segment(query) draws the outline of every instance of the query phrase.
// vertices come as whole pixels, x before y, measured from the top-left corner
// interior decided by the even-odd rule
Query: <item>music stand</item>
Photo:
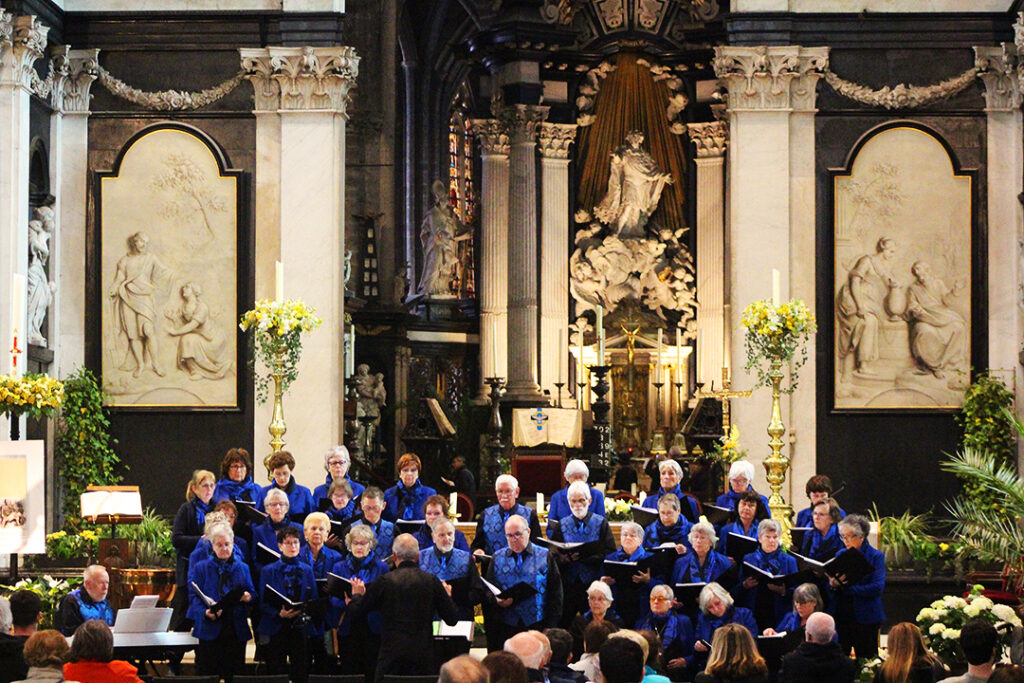
[[[142,520],[142,505],[138,486],[104,486],[90,485],[80,497],[80,513],[81,517],[95,524],[111,524],[111,534],[109,550],[110,556],[103,558],[106,560],[121,553],[122,549],[117,542],[116,533],[117,524],[139,524]]]

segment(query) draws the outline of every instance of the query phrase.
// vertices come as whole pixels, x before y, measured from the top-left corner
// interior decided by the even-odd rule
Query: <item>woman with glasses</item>
[[[753,638],[757,632],[757,625],[749,609],[735,606],[732,596],[719,583],[711,582],[703,588],[699,596],[699,611],[695,628],[695,640],[692,654],[688,659],[689,672],[703,671],[707,662],[711,643],[716,630],[722,626],[734,623],[744,627],[749,631]]]
[[[427,499],[436,494],[436,490],[423,484],[420,479],[422,464],[420,458],[412,453],[405,453],[399,459],[397,465],[399,480],[397,484],[389,488],[384,492],[384,518],[392,522],[400,519],[405,520],[416,520],[421,518],[423,506]]]
[[[331,448],[324,456],[324,467],[327,473],[324,484],[317,486],[312,493],[314,502],[318,509],[322,510],[323,500],[330,498],[331,485],[335,482],[348,482],[351,490],[349,494],[350,501],[359,497],[365,488],[363,484],[349,479],[348,474],[351,464],[351,459],[348,449],[343,445],[338,445]]]
[[[207,515],[213,511],[212,500],[216,484],[215,476],[212,472],[205,470],[195,470],[187,487],[186,494],[186,502],[181,505],[175,517],[172,529],[172,543],[176,552],[176,589],[172,605],[174,609],[171,626],[172,630],[186,630],[192,626],[186,616],[188,605],[188,583],[189,559],[203,535]]]
[[[250,454],[244,448],[233,448],[228,450],[223,459],[220,467],[221,477],[217,482],[212,501],[218,503],[223,500],[228,500],[234,502],[241,500],[256,504],[260,498],[260,488],[253,480]]]
[[[268,491],[264,500],[264,504],[269,518],[264,523],[252,525],[252,539],[250,565],[253,574],[254,584],[258,584],[260,573],[264,566],[276,561],[272,554],[278,552],[277,532],[287,527],[292,527],[298,531],[300,542],[304,543],[302,528],[288,519],[289,501],[287,494],[283,490],[274,488]]]
[[[716,506],[733,510],[737,510],[737,504],[745,492],[756,492],[752,486],[754,475],[754,465],[746,460],[740,460],[732,463],[729,472],[729,490],[722,494],[716,501]],[[764,495],[758,494],[766,512],[769,508],[769,501]]]
[[[883,553],[872,547],[867,538],[871,525],[865,517],[856,514],[845,517],[839,524],[839,537],[845,547],[837,553],[837,557],[848,552],[858,552],[873,566],[873,571],[856,583],[849,583],[843,575],[829,578],[829,591],[833,597],[836,624],[841,648],[847,653],[853,647],[857,657],[876,657],[878,653],[878,638],[880,626],[885,619],[882,598],[886,577],[885,557]]]
[[[343,673],[373,675],[380,645],[380,638],[382,623],[380,612],[374,611],[355,621],[349,619],[346,612],[347,601],[333,596],[330,600],[331,608],[330,623],[337,625],[338,652],[341,657]],[[350,528],[344,541],[350,552],[335,564],[331,572],[346,579],[357,578],[368,584],[389,571],[387,565],[375,555],[374,550],[378,542],[370,525],[357,525]]]
[[[584,651],[584,632],[591,623],[610,623],[620,629],[625,625],[613,606],[614,599],[611,587],[602,581],[593,581],[586,592],[589,610],[576,616],[569,630],[573,640],[573,661],[579,660]]]
[[[839,537],[838,524],[841,518],[841,511],[833,499],[827,499],[812,504],[812,511],[811,515],[813,527],[809,532],[805,534],[801,554],[817,561],[824,562],[833,558],[843,546]]]
[[[760,629],[771,627],[778,623],[788,610],[790,605],[790,591],[784,583],[770,583],[755,568],[774,576],[784,576],[798,571],[796,560],[781,548],[781,525],[777,520],[765,519],[758,526],[758,538],[760,546],[756,551],[745,556],[740,567],[740,584],[734,591],[737,601],[752,611]]]
[[[694,637],[694,628],[689,618],[672,610],[674,595],[671,586],[660,584],[653,587],[650,594],[650,612],[637,623],[637,630],[651,630],[658,634],[661,642],[661,660],[664,664],[669,678],[675,681],[689,680],[687,676],[687,659],[693,655]]]

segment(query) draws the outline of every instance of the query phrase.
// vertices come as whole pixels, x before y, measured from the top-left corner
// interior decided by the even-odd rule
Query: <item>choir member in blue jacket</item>
[[[812,526],[812,512],[816,503],[831,500],[833,489],[830,478],[825,475],[814,475],[806,482],[805,491],[810,501],[809,507],[803,509],[798,512],[795,525],[797,527],[808,527]],[[840,519],[846,516],[846,512],[837,506]]]
[[[599,580],[593,582],[587,589],[586,593],[589,610],[575,617],[569,631],[573,641],[573,660],[577,662],[584,652],[584,633],[590,624],[605,622],[613,625],[617,630],[625,627],[624,623],[613,605],[614,597],[611,586],[603,581]],[[629,625],[633,626],[634,622]]]
[[[373,611],[356,620],[348,619],[346,601],[332,596],[329,615],[332,623],[337,625],[338,648],[344,673],[366,675],[372,680],[379,650],[382,623],[379,611]],[[344,578],[358,578],[368,585],[388,571],[388,567],[374,552],[377,541],[370,525],[358,525],[350,528],[345,540],[350,553],[335,564],[331,572]]]
[[[189,566],[189,558],[202,536],[205,524],[206,515],[213,510],[212,500],[216,484],[215,475],[207,470],[195,470],[187,487],[186,500],[177,511],[172,528],[172,543],[176,552],[176,564],[175,568],[176,588],[173,600],[173,616],[171,622],[171,630],[187,630],[192,627],[187,618],[188,602],[187,578]]]
[[[315,580],[326,580],[328,573],[342,557],[340,553],[324,545],[330,533],[330,525],[328,516],[320,512],[312,512],[304,519],[303,528],[306,544],[300,551],[299,559],[312,567]],[[329,673],[330,662],[325,643],[325,633],[332,629],[334,624],[327,624],[327,615],[319,615],[315,618],[311,618],[312,636],[309,642],[311,669],[312,673],[323,674]]]
[[[229,500],[233,502],[240,500],[246,501],[256,504],[261,500],[261,488],[253,481],[252,470],[252,462],[249,452],[242,448],[232,448],[227,451],[221,463],[221,478],[217,482],[213,497],[213,502],[218,503],[223,500]]]
[[[784,584],[774,584],[759,580],[758,575],[746,565],[752,566],[774,575],[786,575],[797,571],[797,564],[795,558],[785,552],[780,545],[782,531],[780,523],[773,519],[761,520],[758,526],[758,539],[760,546],[757,550],[745,556],[740,567],[740,576],[741,582],[734,591],[738,604],[751,610],[759,627],[757,632],[777,624],[790,608],[791,602],[790,592]]]
[[[858,582],[849,585],[844,576],[829,578],[830,593],[834,596],[831,602],[834,607],[840,646],[847,653],[852,646],[858,658],[877,656],[879,628],[885,617],[882,600],[886,577],[886,570],[884,554],[871,546],[867,537],[870,530],[870,522],[862,515],[848,515],[838,524],[840,538],[845,548],[839,551],[837,557],[847,552],[859,551],[873,567],[873,571]]]
[[[691,551],[679,558],[674,565],[670,583],[708,583],[719,580],[721,576],[733,567],[730,558],[717,552],[713,548],[717,540],[714,531],[714,527],[709,522],[703,521],[692,526],[688,535]]]
[[[751,484],[754,478],[754,465],[746,460],[740,460],[732,463],[728,477],[730,489],[716,499],[716,506],[733,510],[737,510],[737,504],[744,493],[754,491]],[[764,515],[768,515],[769,507],[769,502],[766,496],[758,494],[764,509]]]
[[[555,492],[551,497],[548,510],[548,519],[558,520],[572,513],[567,498],[568,486],[577,481],[587,483],[589,475],[589,470],[586,464],[581,459],[573,459],[568,462],[564,471],[564,477],[567,482],[567,487]],[[595,488],[588,486],[591,498],[590,509],[595,515],[605,517],[604,497],[603,493]],[[550,538],[551,529],[549,526],[547,534]]]
[[[651,583],[651,570],[647,569],[635,571],[629,581],[621,582],[610,576],[603,576],[602,581],[611,586],[617,611],[626,627],[632,628],[649,608],[649,598]],[[620,547],[605,557],[605,561],[622,562],[641,562],[649,559],[650,553],[643,547],[644,529],[636,522],[625,522],[620,529]]]
[[[650,601],[650,611],[637,625],[636,630],[650,630],[657,633],[661,641],[662,655],[661,660],[664,664],[671,679],[676,681],[689,680],[686,676],[688,659],[693,657],[694,635],[694,628],[689,618],[671,609],[674,598],[673,589],[664,583],[651,588]]]
[[[673,493],[662,495],[658,505],[659,518],[645,529],[644,548],[651,550],[666,543],[674,543],[677,555],[683,555],[688,552],[690,523],[680,515],[680,501]],[[663,576],[654,577],[666,581],[671,574],[671,564]]]
[[[206,516],[203,536],[199,541],[189,557],[189,576],[193,568],[201,561],[212,558],[214,554],[209,533],[210,529],[217,524],[227,524],[232,527],[235,521],[233,504],[226,499],[217,504],[214,510]],[[249,558],[249,546],[243,539],[233,538],[233,553],[240,562],[247,565]],[[230,515],[226,506],[230,506]]]
[[[696,499],[682,491],[680,484],[683,474],[681,467],[675,460],[667,459],[659,462],[658,469],[661,486],[657,492],[646,497],[642,504],[642,508],[657,509],[660,497],[666,494],[674,494],[680,502],[682,515],[692,524],[699,521],[700,508]]]
[[[324,484],[317,486],[312,492],[315,509],[319,509],[321,500],[330,498],[331,484],[335,482],[347,482],[350,487],[349,499],[352,500],[360,496],[366,486],[347,477],[351,462],[349,451],[344,445],[338,445],[331,448],[324,456],[325,463],[324,467],[327,472]]]
[[[258,506],[261,511],[265,511],[265,499],[268,492],[275,489],[284,491],[289,501],[289,513],[294,516],[299,515],[303,516],[316,509],[311,492],[307,487],[300,485],[296,482],[292,473],[295,467],[295,459],[289,451],[278,451],[271,455],[268,463],[273,481],[261,489],[261,499]]]
[[[437,494],[436,490],[423,484],[419,478],[422,466],[419,456],[412,453],[405,453],[398,460],[397,467],[399,474],[399,482],[385,491],[384,498],[386,505],[383,512],[385,519],[393,522],[398,519],[409,520],[421,519],[423,505],[429,497]]]
[[[352,495],[352,486],[348,480],[341,479],[331,483],[327,495],[331,505],[324,511],[329,520],[343,524],[346,528],[353,523],[360,514]],[[327,546],[341,553],[345,553],[344,541],[343,537],[338,537],[332,533],[328,538]],[[342,536],[346,533],[342,530]]]
[[[528,630],[540,630],[557,625],[562,609],[562,588],[560,574],[554,556],[545,549],[531,543],[530,525],[521,515],[513,515],[504,523],[504,531],[508,545],[497,550],[488,566],[487,579],[501,590],[509,589],[520,583],[526,583],[537,591],[533,596],[516,602],[511,598],[496,600],[496,607],[485,611],[485,628],[489,651],[501,649],[506,639],[517,633]]]
[[[259,549],[260,544],[272,551],[276,550],[278,545],[277,536],[280,531],[285,528],[293,528],[302,537],[302,531],[299,525],[290,521],[288,514],[289,508],[289,501],[286,493],[279,489],[273,489],[268,492],[264,501],[269,517],[264,523],[252,525],[252,545],[250,549],[250,568],[253,575],[254,583],[258,583],[260,574],[265,562],[261,557]]]
[[[706,585],[701,591],[699,598],[700,609],[695,627],[695,641],[692,655],[687,658],[689,672],[694,673],[703,671],[707,662],[709,650],[701,641],[712,642],[714,631],[721,626],[730,623],[735,623],[745,627],[755,639],[758,632],[757,625],[750,610],[735,605],[732,596],[719,583],[713,582]]]
[[[309,667],[307,646],[309,637],[314,636],[315,630],[309,619],[301,610],[284,607],[275,608],[264,598],[268,585],[293,602],[304,602],[318,597],[312,567],[299,559],[301,544],[301,531],[293,526],[288,526],[277,532],[278,546],[282,556],[280,560],[266,566],[260,574],[259,588],[260,602],[260,617],[257,629],[261,643],[268,645],[264,650],[271,674],[290,674],[292,681],[305,681]]]
[[[419,544],[421,551],[428,549],[433,545],[433,527],[436,522],[442,519],[448,519],[449,501],[442,495],[436,494],[427,499],[423,507],[422,517],[426,522],[414,536]],[[470,549],[468,541],[462,531],[454,530],[454,547],[468,553]]]
[[[549,535],[553,541],[568,543],[584,543],[599,541],[602,545],[598,550],[583,556],[573,551],[555,553],[563,583],[563,607],[560,626],[567,629],[577,615],[587,610],[587,589],[592,582],[600,578],[603,561],[606,555],[615,549],[614,538],[609,524],[603,515],[594,514],[591,507],[591,489],[584,481],[574,481],[567,489],[567,498],[571,514],[562,517],[555,523],[549,522]]]
[[[786,640],[793,645],[790,649],[795,649],[801,643],[805,641],[807,619],[815,612],[821,612],[825,610],[825,605],[821,593],[816,585],[812,583],[803,583],[795,588],[793,594],[793,609],[785,614],[775,628],[765,628],[762,635],[774,635],[778,633],[787,633]]]
[[[246,643],[252,636],[247,619],[247,605],[251,603],[255,591],[248,568],[236,555],[233,543],[234,535],[230,525],[222,522],[214,524],[207,530],[207,538],[212,546],[212,555],[199,561],[190,571],[190,583],[194,583],[204,595],[218,602],[229,593],[237,589],[243,590],[239,603],[214,612],[190,586],[188,615],[194,625],[193,634],[199,641],[194,655],[198,675],[216,675],[231,683],[235,674],[243,671]]]
[[[753,491],[749,491],[742,495],[736,505],[737,520],[723,526],[720,531],[717,551],[725,555],[727,548],[727,541],[729,533],[733,533],[757,540],[758,521],[767,517],[767,510],[762,510],[760,499],[760,495]]]
[[[474,553],[492,555],[497,551],[507,546],[507,542],[504,531],[506,521],[512,516],[517,515],[528,520],[531,538],[538,538],[542,534],[535,511],[517,501],[520,489],[516,478],[508,474],[502,474],[495,480],[495,490],[498,503],[485,509],[478,517],[477,526],[474,539],[471,544]]]
[[[386,507],[383,494],[380,489],[374,486],[368,486],[360,497],[362,519],[353,522],[353,528],[360,525],[365,525],[371,528],[376,540],[373,552],[375,558],[385,562],[390,558],[395,535],[394,523],[382,518],[382,514]]]
[[[805,556],[821,562],[827,561],[833,558],[843,546],[839,537],[838,524],[841,518],[840,511],[834,500],[830,499],[812,504],[812,529],[805,534],[801,554]]]

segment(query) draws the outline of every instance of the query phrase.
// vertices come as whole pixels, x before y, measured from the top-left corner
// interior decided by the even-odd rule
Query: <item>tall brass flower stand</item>
[[[274,401],[271,421],[268,426],[268,430],[272,438],[270,442],[271,452],[263,460],[269,478],[271,474],[269,466],[269,461],[274,452],[281,451],[285,443],[283,437],[287,430],[284,415],[282,398],[283,394],[284,364],[284,353],[279,351],[275,356],[271,377],[274,383]]]
[[[782,525],[782,540],[785,545],[789,545],[793,511],[792,506],[785,501],[781,492],[790,463],[790,459],[782,453],[783,439],[786,429],[781,417],[781,382],[783,378],[783,359],[772,357],[769,375],[772,387],[772,400],[771,419],[767,429],[770,439],[771,455],[763,462],[766,472],[766,477],[772,492],[768,500],[772,517]]]

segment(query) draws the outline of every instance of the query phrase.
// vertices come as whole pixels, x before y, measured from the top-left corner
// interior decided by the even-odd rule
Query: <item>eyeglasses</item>
[[[670,602],[671,598],[666,597],[662,596],[652,596],[649,601],[653,603],[656,602]]]
[[[267,505],[264,506],[268,508],[286,507],[288,504],[284,502],[273,502],[265,504]]]
[[[346,464],[344,461],[340,460],[332,460],[327,463],[329,467],[338,466],[342,466]]]
[[[527,533],[524,531],[520,531],[513,533],[505,533],[506,538],[511,539],[516,539],[524,537]]]
[[[246,470],[247,468],[246,464],[240,463],[234,463],[229,466],[229,470]]]
[[[855,534],[846,534],[840,533],[839,536],[841,540],[845,541],[854,540],[860,537]]]

